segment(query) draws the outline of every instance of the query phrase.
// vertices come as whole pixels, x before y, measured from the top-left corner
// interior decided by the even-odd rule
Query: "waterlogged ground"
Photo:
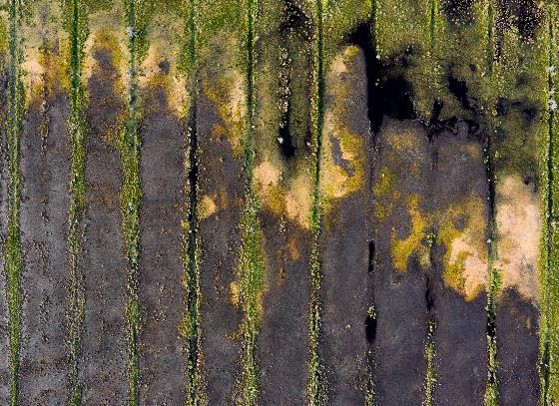
[[[559,403],[559,124],[555,91],[559,56],[559,13],[553,1],[513,0],[98,0],[3,0],[0,4],[0,348],[0,404],[21,405],[421,405],[554,405]]]

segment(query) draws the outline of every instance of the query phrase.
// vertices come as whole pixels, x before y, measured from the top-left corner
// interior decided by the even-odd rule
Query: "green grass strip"
[[[20,217],[21,185],[22,177],[20,167],[20,140],[24,107],[24,92],[20,67],[22,53],[19,44],[20,39],[18,35],[19,21],[21,17],[21,3],[16,0],[10,0],[8,8],[10,25],[8,38],[9,50],[8,85],[8,108],[7,131],[8,163],[8,216],[7,235],[4,255],[7,284],[6,291],[8,306],[9,369],[10,395],[10,405],[16,405],[18,397],[18,378],[20,366],[21,332],[21,308],[23,299],[21,285],[23,266],[20,231]]]
[[[129,405],[139,405],[139,374],[138,351],[139,315],[138,282],[139,264],[139,211],[142,195],[140,181],[139,133],[140,115],[138,103],[137,52],[137,42],[139,38],[136,24],[137,0],[129,0],[125,3],[126,10],[129,57],[128,71],[129,93],[128,114],[120,141],[120,149],[123,177],[123,184],[120,198],[123,221],[124,250],[127,262],[127,294],[128,298],[126,311],[128,352]]]
[[[87,35],[87,19],[79,0],[71,0],[71,4],[66,4],[71,8],[70,19],[70,34],[71,50],[70,57],[71,79],[71,110],[69,122],[69,130],[72,152],[70,178],[69,232],[68,241],[70,273],[69,296],[69,356],[70,370],[69,375],[70,387],[70,405],[80,405],[82,388],[78,378],[81,343],[81,327],[83,322],[85,305],[85,296],[83,282],[83,277],[80,272],[78,263],[83,239],[83,219],[86,208],[85,169],[85,143],[86,125],[84,115],[84,91],[81,78],[81,72],[84,43]]]
[[[320,180],[322,141],[324,122],[325,97],[324,60],[324,0],[315,0],[315,6],[316,30],[315,35],[314,76],[314,93],[312,97],[313,130],[312,139],[313,162],[312,173],[312,203],[310,224],[313,237],[313,243],[310,261],[311,292],[309,322],[309,376],[307,392],[309,405],[317,406],[325,404],[327,399],[325,387],[323,368],[319,353],[319,339],[321,327],[321,270],[319,241],[321,233],[321,222],[322,216],[320,192]]]
[[[188,80],[187,84],[190,97],[190,108],[187,119],[188,120],[186,162],[188,175],[185,191],[187,202],[187,209],[185,219],[187,226],[183,236],[184,252],[186,309],[180,329],[185,340],[186,372],[186,405],[191,406],[203,404],[202,383],[201,336],[201,316],[200,311],[201,297],[200,274],[200,243],[198,233],[199,226],[198,209],[198,159],[199,155],[197,133],[197,98],[198,94],[197,85],[198,72],[197,59],[197,0],[189,0],[187,4],[187,32],[189,39],[186,51],[186,65]]]
[[[240,225],[241,235],[241,246],[238,270],[238,274],[240,278],[240,301],[244,315],[242,326],[242,373],[240,385],[240,403],[244,405],[256,405],[259,391],[259,380],[256,356],[257,337],[262,316],[261,311],[261,297],[264,285],[264,262],[262,248],[263,235],[258,217],[259,203],[254,186],[253,175],[255,158],[254,141],[254,112],[255,108],[254,91],[255,76],[254,72],[255,58],[254,54],[255,40],[255,26],[257,15],[257,4],[255,0],[247,0],[246,5],[246,103],[247,110],[246,123],[246,134],[243,141],[245,178],[245,206],[243,211]]]
[[[540,340],[540,356],[539,369],[541,390],[540,395],[540,404],[546,406],[555,404],[557,392],[553,369],[557,355],[558,338],[557,325],[557,281],[554,270],[557,269],[557,257],[554,251],[557,239],[556,227],[554,223],[555,219],[555,194],[557,193],[554,170],[556,163],[555,157],[556,149],[554,140],[555,136],[556,116],[555,110],[551,105],[551,100],[554,100],[555,76],[555,70],[557,66],[556,49],[557,51],[555,27],[556,10],[554,4],[548,4],[547,11],[547,34],[544,38],[544,46],[548,52],[548,60],[546,72],[547,86],[547,121],[545,137],[546,141],[544,181],[544,202],[546,222],[544,228],[543,250],[542,301],[543,309],[542,314]]]

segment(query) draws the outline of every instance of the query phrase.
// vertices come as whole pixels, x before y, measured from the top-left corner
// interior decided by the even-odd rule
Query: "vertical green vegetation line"
[[[85,298],[84,289],[78,263],[83,239],[83,218],[86,207],[85,174],[85,141],[86,125],[84,115],[84,92],[81,77],[84,44],[88,33],[86,14],[84,11],[85,7],[80,0],[72,0],[67,2],[66,7],[70,8],[66,22],[69,27],[71,47],[70,59],[71,79],[71,112],[69,122],[69,131],[72,151],[70,179],[69,231],[68,240],[70,273],[69,296],[69,360],[70,366],[69,379],[71,387],[70,398],[70,405],[81,405],[81,386],[78,378],[81,335],[81,327],[84,315]]]
[[[255,27],[257,8],[256,0],[246,0],[246,112],[246,135],[243,141],[245,173],[246,178],[245,193],[245,205],[241,220],[241,248],[238,272],[240,279],[240,302],[244,313],[242,329],[243,338],[242,351],[242,372],[240,392],[240,403],[244,405],[256,405],[258,394],[258,375],[256,357],[256,349],[257,339],[261,318],[261,305],[260,301],[264,284],[264,263],[262,249],[262,232],[258,217],[259,204],[253,182],[253,175],[255,156],[254,145],[254,69]]]
[[[436,352],[435,341],[436,324],[433,320],[429,320],[428,325],[428,332],[427,339],[424,351],[424,354],[426,362],[426,373],[424,386],[425,392],[425,398],[423,402],[424,406],[434,406],[434,392],[436,384],[435,359]]]
[[[315,35],[314,70],[314,93],[312,97],[313,130],[312,147],[313,154],[312,177],[312,190],[311,229],[313,236],[313,242],[310,267],[311,279],[311,297],[309,321],[309,366],[308,399],[310,405],[321,405],[326,403],[326,392],[324,386],[324,380],[319,351],[319,343],[321,316],[321,305],[320,290],[321,286],[320,253],[319,242],[321,231],[320,173],[321,165],[322,136],[324,124],[324,95],[325,91],[324,74],[324,46],[323,42],[324,32],[324,0],[315,0],[315,7],[316,31]]]
[[[198,152],[197,125],[197,98],[198,94],[197,85],[198,74],[197,55],[197,0],[188,0],[187,7],[187,29],[189,40],[186,52],[187,85],[190,98],[190,103],[187,121],[187,140],[186,163],[188,174],[185,193],[187,201],[186,223],[187,227],[183,236],[184,252],[186,309],[181,328],[185,340],[186,370],[186,405],[191,406],[202,404],[202,372],[200,327],[201,323],[200,316],[201,289],[200,284],[200,249],[198,233],[199,222],[198,213]]]
[[[20,158],[20,139],[24,106],[24,91],[21,79],[20,63],[22,54],[19,45],[18,27],[21,16],[21,1],[15,0],[9,0],[9,18],[10,22],[9,37],[8,99],[7,141],[8,153],[8,214],[7,237],[4,255],[7,284],[6,291],[8,306],[8,317],[10,388],[10,405],[16,405],[18,396],[18,377],[20,364],[21,332],[21,312],[22,300],[21,279],[23,267],[19,222],[20,216],[21,183]]]
[[[548,57],[546,70],[547,78],[547,124],[546,128],[547,150],[544,155],[545,163],[545,185],[544,200],[546,220],[544,238],[544,269],[542,281],[543,288],[542,293],[542,318],[540,340],[540,363],[539,368],[541,389],[540,402],[542,406],[554,405],[555,401],[555,391],[550,383],[553,378],[551,368],[554,363],[554,354],[557,350],[557,335],[555,311],[554,307],[556,300],[555,288],[556,282],[552,271],[557,268],[556,257],[554,253],[554,246],[556,239],[556,231],[554,211],[555,204],[554,199],[556,191],[554,171],[555,165],[555,148],[554,137],[556,117],[556,104],[554,95],[556,67],[557,62],[556,55],[557,50],[554,26],[556,15],[555,5],[548,3],[547,12],[547,35],[545,47],[548,52]]]
[[[497,357],[496,316],[496,298],[500,284],[499,272],[495,267],[497,256],[496,238],[497,234],[495,198],[495,177],[493,157],[494,151],[492,143],[494,127],[490,119],[486,131],[484,150],[484,158],[486,169],[486,176],[488,184],[488,198],[489,208],[487,234],[488,268],[489,287],[487,294],[487,346],[488,354],[487,377],[485,396],[485,406],[498,406]],[[487,80],[493,81],[494,47],[494,21],[493,0],[487,0],[486,16],[487,20],[486,37],[487,44],[485,65]]]
[[[138,29],[136,22],[137,7],[136,0],[125,0],[126,12],[129,55],[128,76],[128,113],[120,143],[123,177],[123,185],[121,193],[121,206],[123,221],[124,248],[127,264],[127,289],[128,299],[126,311],[127,325],[129,397],[129,404],[136,406],[139,402],[139,376],[138,353],[139,310],[138,289],[139,257],[139,209],[141,201],[139,148],[139,136],[138,132],[140,119],[138,100],[138,84],[137,73]]]

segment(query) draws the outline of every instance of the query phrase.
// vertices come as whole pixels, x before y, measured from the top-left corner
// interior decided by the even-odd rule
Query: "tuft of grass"
[[[9,51],[8,66],[8,107],[7,130],[8,166],[8,219],[6,243],[4,252],[7,283],[6,292],[8,307],[9,370],[10,394],[10,404],[15,406],[18,402],[18,380],[20,365],[21,335],[21,308],[23,300],[21,285],[21,280],[23,269],[23,261],[21,248],[20,225],[20,215],[21,187],[22,177],[20,167],[20,141],[24,108],[24,90],[22,81],[20,65],[22,60],[22,53],[18,31],[20,19],[22,15],[21,4],[18,0],[10,0],[8,6],[9,21],[8,44]]]

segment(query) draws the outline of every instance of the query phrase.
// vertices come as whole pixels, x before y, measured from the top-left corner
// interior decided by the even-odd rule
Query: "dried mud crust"
[[[114,86],[118,74],[112,62],[112,55],[105,50],[94,50],[94,56],[99,67],[89,80],[88,87],[90,98],[87,114],[89,129],[86,140],[86,170],[87,212],[85,218],[85,228],[83,269],[86,303],[82,339],[82,355],[80,361],[80,381],[84,383],[83,402],[94,404],[125,404],[128,398],[128,388],[126,372],[127,355],[125,311],[126,307],[126,280],[119,196],[122,184],[120,159],[116,148],[107,143],[107,133],[118,124],[118,114],[124,109]]]
[[[216,212],[200,222],[199,234],[201,242],[201,292],[202,296],[201,311],[202,349],[204,364],[204,377],[208,403],[215,405],[227,405],[233,403],[236,382],[240,374],[241,341],[237,336],[242,316],[241,310],[234,306],[232,298],[232,285],[236,280],[240,239],[239,224],[243,206],[244,186],[242,163],[241,157],[235,157],[227,136],[212,131],[215,124],[220,122],[216,106],[201,92],[198,101],[197,116],[198,120],[197,131],[199,144],[204,146],[199,159],[199,196],[207,195],[216,201]]]
[[[184,133],[180,121],[168,111],[167,95],[162,87],[151,87],[144,90],[144,116],[140,130],[142,142],[141,153],[141,172],[143,191],[140,219],[140,247],[139,298],[142,324],[139,340],[140,374],[140,401],[146,404],[185,404],[184,380],[186,362],[183,351],[184,340],[178,330],[185,310],[183,289],[182,234],[181,221],[183,217],[185,176],[184,165]]]
[[[67,248],[69,192],[68,185],[71,152],[66,124],[69,114],[69,101],[65,94],[60,93],[45,100],[41,110],[31,107],[24,123],[22,137],[21,165],[23,184],[20,225],[24,263],[22,286],[25,298],[22,308],[22,339],[20,382],[20,400],[25,404],[57,404],[66,402],[68,388],[67,377],[68,371],[66,339],[67,326],[66,322],[67,288],[69,284],[69,268]]]

